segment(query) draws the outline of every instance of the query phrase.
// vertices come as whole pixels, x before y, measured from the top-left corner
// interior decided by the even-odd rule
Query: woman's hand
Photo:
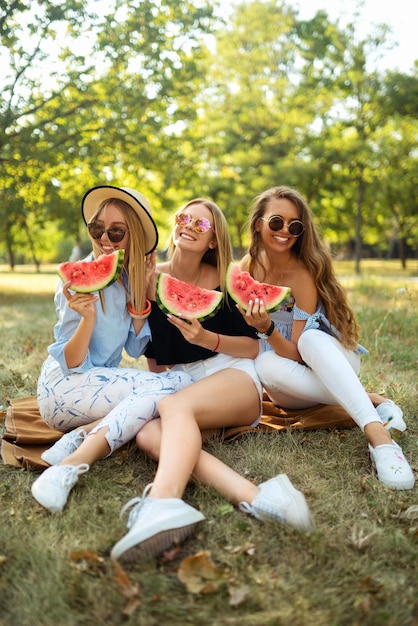
[[[266,332],[269,328],[271,324],[271,319],[269,314],[266,310],[263,300],[256,298],[254,301],[250,300],[246,311],[238,306],[239,311],[240,311],[249,326],[255,327],[258,332]]]
[[[95,303],[99,300],[98,296],[88,293],[69,292],[70,280],[63,284],[63,293],[68,302],[68,307],[80,314],[84,319],[95,318],[96,314],[96,310]]]
[[[172,315],[168,315],[167,318],[171,324],[177,327],[185,339],[190,343],[204,347],[209,347],[205,344],[211,343],[213,333],[204,329],[198,320],[193,318],[189,318],[186,320]]]

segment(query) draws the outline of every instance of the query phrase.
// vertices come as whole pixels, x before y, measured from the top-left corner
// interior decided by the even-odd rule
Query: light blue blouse
[[[126,308],[126,292],[120,283],[115,282],[103,291],[105,302],[105,311],[103,311],[100,300],[95,303],[96,309],[96,321],[89,347],[85,359],[81,365],[76,368],[68,368],[64,353],[64,348],[67,342],[73,335],[80,321],[80,315],[69,307],[63,292],[63,282],[59,280],[54,299],[58,320],[54,328],[54,334],[55,342],[48,347],[48,352],[59,364],[64,374],[85,372],[94,366],[111,367],[117,367],[121,361],[123,348],[132,358],[139,358],[144,352],[147,344],[151,337],[151,334],[147,319],[140,333],[136,335],[132,324],[132,320]]]
[[[287,340],[291,339],[293,320],[299,320],[306,321],[303,333],[311,329],[318,329],[335,337],[340,341],[340,334],[338,330],[333,327],[325,315],[323,307],[321,303],[319,303],[316,311],[312,314],[306,312],[299,308],[296,304],[292,296],[282,304],[280,309],[271,313],[270,316],[276,328]],[[267,340],[262,339],[260,342],[260,353],[273,349]],[[363,346],[359,344],[354,352],[361,354],[365,354],[369,351]]]

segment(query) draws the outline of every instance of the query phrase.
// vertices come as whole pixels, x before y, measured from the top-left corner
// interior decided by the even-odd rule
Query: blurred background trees
[[[207,196],[217,201],[227,216],[237,257],[246,245],[246,221],[253,198],[269,186],[284,184],[296,187],[308,199],[322,231],[337,256],[354,259],[358,272],[362,256],[398,257],[403,266],[418,250],[418,149],[418,64],[410,74],[379,70],[379,61],[390,42],[388,25],[382,25],[364,38],[358,37],[356,17],[343,27],[321,10],[310,20],[301,20],[290,2],[253,0],[234,4],[226,16],[221,2],[169,0],[14,0],[0,3],[1,100],[0,105],[0,263],[42,263],[66,260],[75,241],[85,236],[79,207],[84,191],[98,183],[137,187],[149,198],[164,242],[169,216],[176,207],[195,196]]]

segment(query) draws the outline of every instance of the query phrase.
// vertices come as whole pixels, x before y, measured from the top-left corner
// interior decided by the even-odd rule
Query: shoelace
[[[82,430],[69,433],[66,434],[70,437],[63,436],[62,440],[60,439],[56,442],[57,448],[61,448],[70,453],[72,452],[74,447],[76,448],[80,445],[87,435],[86,431],[82,429]]]
[[[87,436],[87,432],[83,429],[79,431],[78,432],[78,437],[83,441]]]
[[[145,505],[146,497],[152,487],[153,483],[149,483],[144,489],[141,497],[137,497],[133,498],[126,503],[122,508],[120,514],[121,519],[125,513],[130,509],[131,509],[128,517],[127,526],[129,530],[132,527],[136,521],[138,517],[140,512]]]
[[[277,509],[269,504],[270,503],[260,500],[256,503],[256,508],[270,516],[274,518],[277,518],[283,522],[285,521],[285,517],[277,511]],[[253,506],[246,502],[240,502],[238,506],[241,511],[248,514],[251,514],[257,517],[255,510]]]
[[[62,466],[70,468],[66,472],[62,479],[62,485],[68,487],[72,487],[76,478],[81,474],[87,472],[89,469],[89,465],[85,463],[75,466]]]

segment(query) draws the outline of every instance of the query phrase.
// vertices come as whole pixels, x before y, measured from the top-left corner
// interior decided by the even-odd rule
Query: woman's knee
[[[164,397],[158,401],[157,409],[161,419],[163,420],[172,415],[176,416],[192,412],[193,414],[196,401],[195,395],[193,391],[190,386],[186,388]]]
[[[323,345],[324,341],[327,337],[331,337],[324,332],[317,329],[309,329],[302,333],[299,338],[297,343],[298,349],[311,346],[318,346],[318,344]]]
[[[301,334],[297,344],[298,350],[304,362],[310,364],[312,358],[319,356],[328,345],[327,343],[331,336],[317,329],[309,329]]]
[[[158,458],[161,439],[161,435],[160,420],[155,419],[145,425],[136,435],[136,444],[138,448],[142,450],[147,454],[155,458]]]
[[[288,360],[281,357],[272,351],[268,351],[259,355],[255,361],[255,368],[258,376],[262,384],[267,387],[272,387],[286,375],[286,363]]]

